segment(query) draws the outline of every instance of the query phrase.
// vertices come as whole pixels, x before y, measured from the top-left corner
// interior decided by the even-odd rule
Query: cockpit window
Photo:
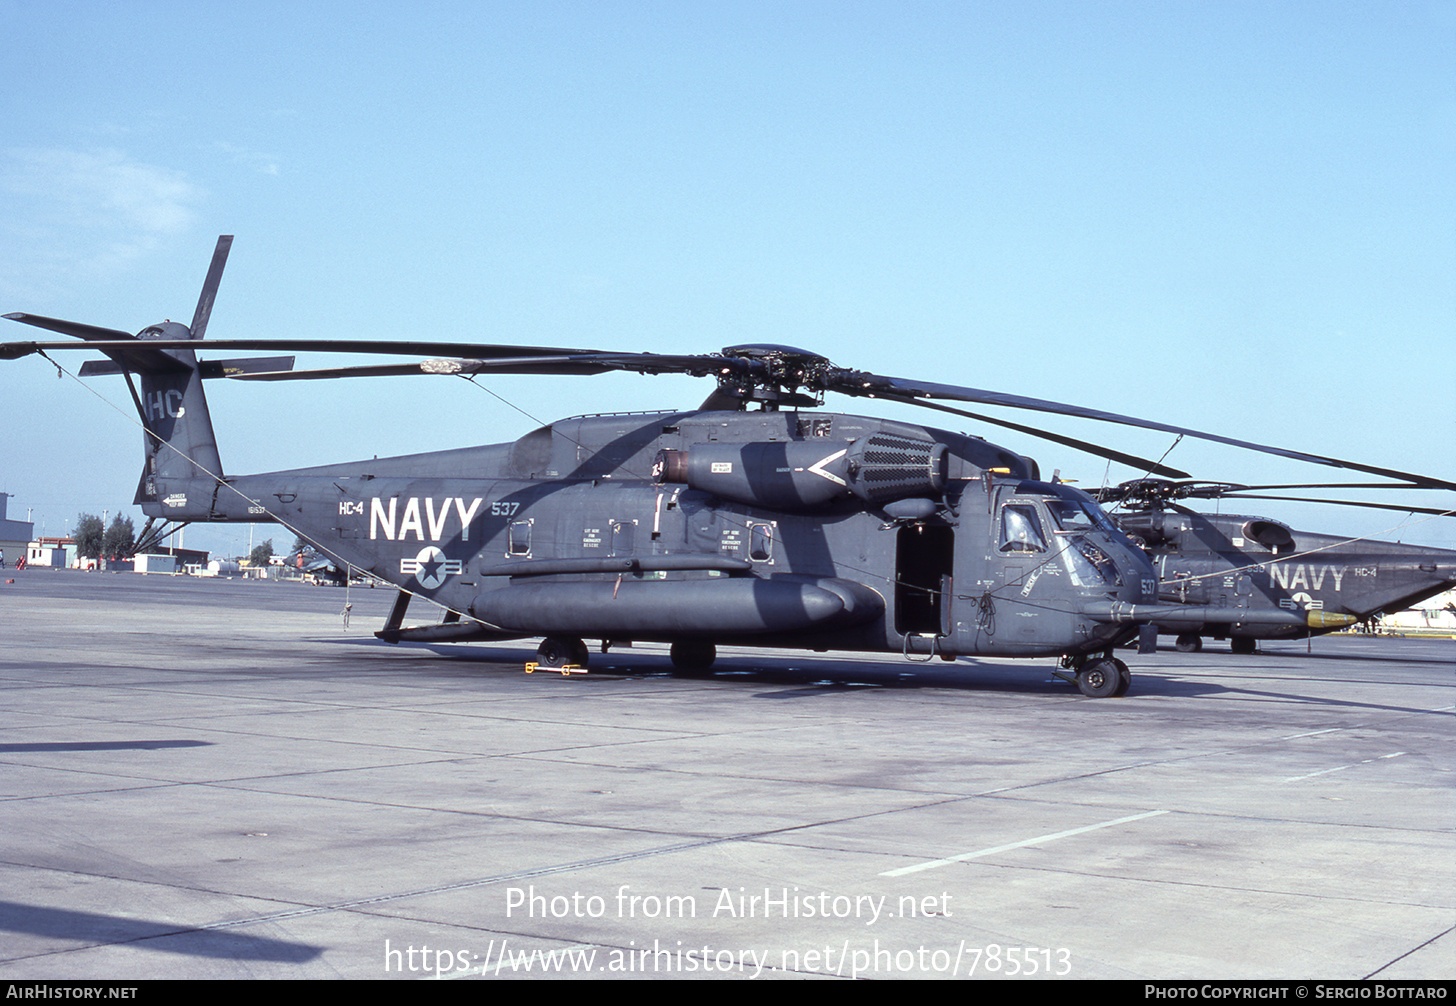
[[[1096,530],[1110,531],[1106,518],[1101,512],[1085,505],[1079,500],[1064,498],[1048,498],[1046,504],[1059,530],[1067,532],[1082,532]]]
[[[1046,552],[1047,544],[1035,508],[1029,504],[1006,504],[1002,509],[1000,551],[1006,553]]]
[[[1047,507],[1059,529],[1065,531],[1080,531],[1096,529],[1096,522],[1085,510],[1069,501],[1061,499],[1048,499]]]

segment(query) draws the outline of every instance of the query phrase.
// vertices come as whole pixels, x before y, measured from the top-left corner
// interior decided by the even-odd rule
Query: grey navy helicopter
[[[1110,508],[1109,516],[1126,535],[1143,547],[1159,576],[1159,601],[1189,605],[1189,614],[1204,605],[1293,614],[1284,625],[1256,617],[1209,621],[1196,616],[1162,618],[1157,622],[1160,633],[1175,635],[1177,650],[1194,653],[1202,648],[1204,637],[1227,638],[1234,653],[1254,653],[1259,639],[1295,639],[1335,630],[1346,616],[1361,621],[1410,607],[1456,585],[1456,551],[1298,531],[1278,520],[1260,516],[1198,512],[1175,501],[1186,499],[1264,499],[1330,503],[1445,516],[1456,515],[1456,511],[1358,500],[1263,495],[1269,490],[1412,488],[1394,483],[1347,483],[1246,485],[1148,478],[1096,490],[1092,495]],[[1326,616],[1299,618],[1301,614],[1318,612]]]
[[[1153,565],[1084,491],[1040,479],[1036,462],[979,438],[910,423],[818,411],[825,392],[910,403],[1009,427],[1175,479],[1188,473],[1114,450],[941,404],[946,401],[998,404],[1184,434],[1290,458],[1451,490],[1456,484],[1069,405],[839,368],[820,355],[786,346],[744,345],[705,355],[619,353],[567,348],[353,340],[212,340],[215,350],[357,353],[425,357],[423,362],[295,371],[290,357],[197,360],[232,237],[220,238],[190,327],[170,321],[128,332],[19,313],[6,318],[83,340],[0,344],[0,359],[81,346],[109,357],[83,366],[81,375],[124,374],[144,430],[145,461],[135,500],[149,517],[172,527],[195,521],[278,522],[343,564],[394,584],[400,593],[379,637],[387,641],[480,641],[544,637],[537,656],[548,667],[588,664],[587,639],[606,647],[638,641],[666,642],[681,673],[707,672],[721,644],[895,653],[922,660],[963,656],[1060,657],[1059,676],[1093,698],[1122,695],[1132,678],[1114,648],[1137,640],[1143,653],[1156,651],[1156,625],[1164,619],[1322,628],[1355,620],[1332,612],[1243,609],[1221,597],[1200,604],[1164,602]],[[276,380],[433,373],[591,375],[610,371],[711,376],[718,386],[699,410],[576,417],[550,423],[509,443],[242,476],[224,475],[203,389],[205,379]],[[407,604],[419,595],[446,612],[436,624],[404,626]]]

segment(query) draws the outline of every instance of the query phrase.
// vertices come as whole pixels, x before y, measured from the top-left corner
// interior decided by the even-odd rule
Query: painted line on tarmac
[[[1400,757],[1406,752],[1396,752],[1363,760],[1359,762],[1343,765],[1298,776],[1286,778],[1283,782],[1288,783],[1301,781],[1336,772],[1369,764],[1378,761]]]
[[[883,872],[879,876],[896,877],[996,854],[1002,852],[1036,845],[1101,829],[1166,814],[1168,810],[1159,810],[1116,819],[1069,830],[1036,837],[1013,843],[966,853],[951,857],[913,865]]]

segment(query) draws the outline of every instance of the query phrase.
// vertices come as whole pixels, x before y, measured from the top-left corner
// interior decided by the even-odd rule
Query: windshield
[[[1061,533],[1070,533],[1097,530],[1112,533],[1116,533],[1105,514],[1089,499],[1080,499],[1068,493],[1059,492],[1057,496],[1046,498],[1046,506]]]
[[[1071,547],[1065,548],[1062,553],[1074,584],[1085,587],[1120,586],[1124,582],[1115,562],[1101,549],[1084,539],[1076,538],[1071,541]]]

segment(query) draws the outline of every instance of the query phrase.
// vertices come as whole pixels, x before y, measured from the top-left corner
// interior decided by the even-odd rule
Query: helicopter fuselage
[[[1301,638],[1333,630],[1354,619],[1362,620],[1407,608],[1456,584],[1456,551],[1298,531],[1278,521],[1258,516],[1199,513],[1179,507],[1175,510],[1120,514],[1114,518],[1123,530],[1144,543],[1160,579],[1159,599],[1163,602],[1237,610],[1230,619],[1219,620],[1159,618],[1159,632],[1184,636],[1191,648],[1194,636],[1241,639]],[[1301,624],[1292,618],[1284,625],[1258,619],[1257,614],[1274,610],[1305,616]],[[1246,611],[1250,618],[1241,621],[1237,611]]]
[[[826,413],[764,411],[627,414],[575,418],[551,424],[512,443],[209,481],[153,483],[140,501],[147,513],[175,520],[278,520],[342,561],[447,608],[446,624],[421,628],[417,638],[480,639],[555,635],[611,641],[680,641],[953,655],[1073,656],[1107,650],[1136,634],[1136,627],[1089,614],[1089,606],[1153,600],[1155,577],[1145,558],[1079,490],[1036,481],[1034,463],[978,438],[878,419]]]

